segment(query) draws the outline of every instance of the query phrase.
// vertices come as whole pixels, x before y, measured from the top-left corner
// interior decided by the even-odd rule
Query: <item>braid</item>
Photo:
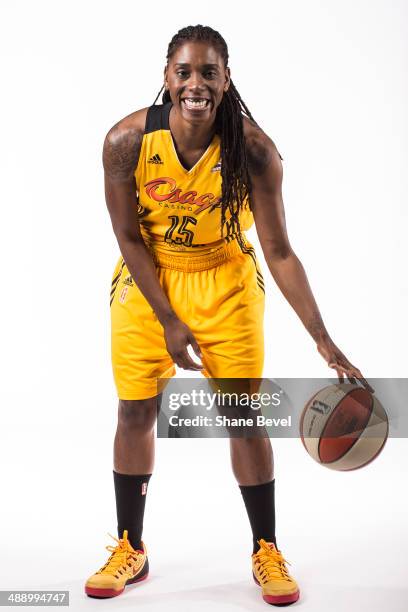
[[[241,210],[250,202],[252,187],[248,166],[247,153],[245,144],[243,124],[243,113],[257,125],[231,79],[229,89],[224,94],[221,102],[217,109],[215,124],[216,132],[220,135],[221,149],[221,169],[222,185],[221,208],[221,237],[226,221],[226,213],[228,209],[231,216],[228,234],[236,235],[241,244],[241,231],[239,217]],[[174,35],[169,44],[166,59],[170,59],[176,50],[188,41],[201,41],[208,42],[220,52],[224,62],[224,67],[227,67],[229,57],[227,44],[221,34],[208,26],[197,25],[184,27]],[[162,98],[163,105],[171,100],[169,91],[164,91]],[[155,104],[165,85],[163,85],[152,104]]]

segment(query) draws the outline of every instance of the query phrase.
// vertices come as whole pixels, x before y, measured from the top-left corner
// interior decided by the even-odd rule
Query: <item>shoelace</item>
[[[127,538],[127,532],[124,533],[124,538],[120,539],[116,538],[109,533],[107,534],[118,543],[117,546],[108,545],[106,548],[111,554],[108,560],[105,564],[97,573],[106,573],[114,575],[125,573],[133,564],[129,564],[129,559],[136,560],[139,553],[130,548],[130,544]]]
[[[287,563],[291,565],[276,548],[271,548],[265,540],[261,539],[259,542],[261,549],[258,553],[255,554],[255,563],[258,565],[261,582],[266,582],[271,579],[292,580],[285,565]]]

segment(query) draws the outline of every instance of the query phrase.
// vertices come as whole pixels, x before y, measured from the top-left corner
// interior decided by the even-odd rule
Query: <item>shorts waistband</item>
[[[207,253],[203,255],[194,254],[194,257],[190,257],[188,253],[178,254],[177,255],[170,253],[168,254],[149,248],[156,265],[160,267],[189,272],[199,271],[209,269],[217,266],[243,252],[237,238],[217,248],[211,253]],[[250,244],[243,235],[241,240],[245,248],[251,248]]]

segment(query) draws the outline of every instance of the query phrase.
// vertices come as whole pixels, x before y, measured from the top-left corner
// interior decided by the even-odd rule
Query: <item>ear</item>
[[[225,77],[224,92],[225,92],[229,89],[231,78],[230,72],[230,68],[228,67],[226,67],[225,72]]]
[[[167,64],[164,69],[164,83],[165,89],[168,89],[167,77],[167,73],[168,69]]]

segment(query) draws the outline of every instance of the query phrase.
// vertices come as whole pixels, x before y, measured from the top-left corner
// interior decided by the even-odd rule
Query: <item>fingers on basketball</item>
[[[333,359],[329,362],[329,367],[335,368],[340,383],[344,383],[344,375],[346,375],[349,380],[352,384],[357,384],[357,380],[367,389],[372,393],[374,393],[374,390],[368,382],[363,376],[360,370],[345,360],[344,365]]]
[[[344,369],[341,365],[337,360],[336,358],[333,358],[329,361],[328,366],[336,370],[337,376],[340,384],[344,382],[344,373],[345,373]]]
[[[353,375],[356,379],[360,381],[363,386],[372,393],[374,393],[374,390],[368,382],[364,377],[359,369],[352,365],[351,370],[351,371]]]

